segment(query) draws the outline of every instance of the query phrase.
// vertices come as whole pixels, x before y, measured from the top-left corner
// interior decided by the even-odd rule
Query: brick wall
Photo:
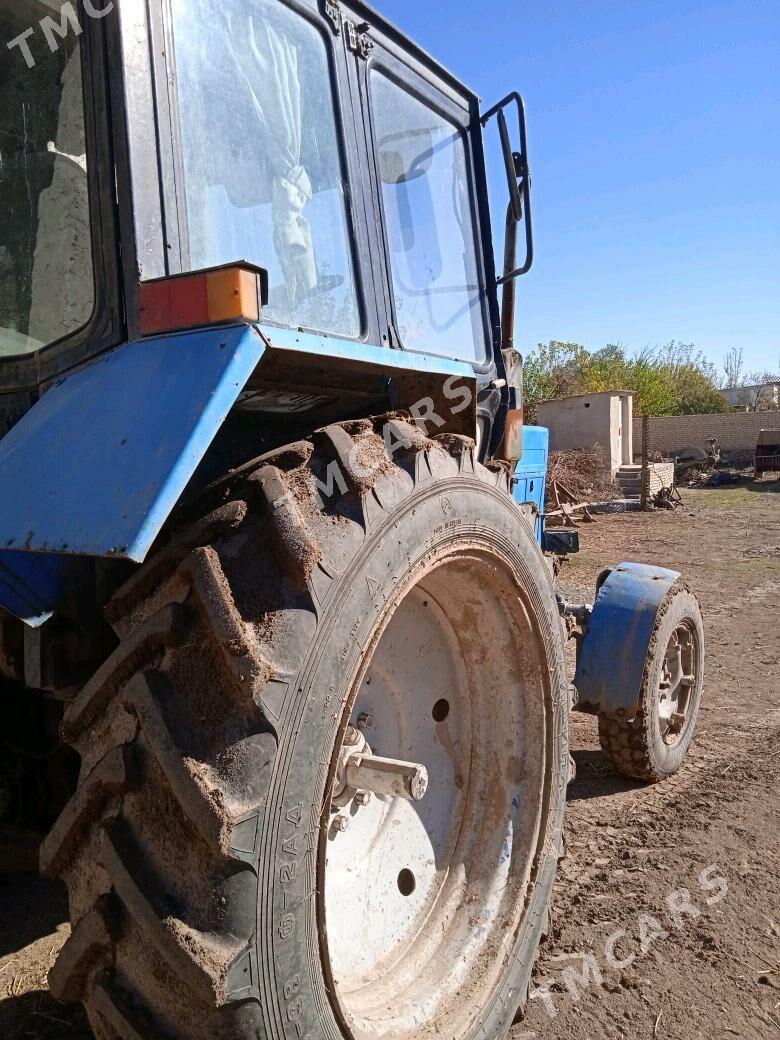
[[[674,481],[675,465],[673,461],[669,463],[659,463],[651,464],[649,471],[649,490],[651,495],[654,495],[664,488],[668,488],[674,486]]]
[[[650,449],[671,456],[684,448],[692,446],[707,450],[709,437],[719,438],[722,450],[753,450],[760,429],[780,429],[780,413],[776,412],[736,413],[693,415],[650,418]],[[633,447],[635,458],[640,459],[642,450],[642,419],[635,419],[633,427]]]

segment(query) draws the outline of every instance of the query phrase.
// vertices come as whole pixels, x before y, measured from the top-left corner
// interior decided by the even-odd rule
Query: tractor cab
[[[490,226],[482,123],[493,119],[511,193],[504,347],[512,347],[516,228],[525,218],[530,261],[529,189],[522,103],[514,96],[482,118],[476,95],[365,5],[330,0],[233,0],[217,5],[201,0],[60,3],[56,0],[0,0],[0,34],[5,44],[0,72],[0,131],[4,140],[2,178],[6,217],[0,236],[0,428],[9,429],[36,396],[92,358],[147,335],[252,320],[262,338],[263,353],[230,412],[275,417],[346,418],[351,412],[409,406],[428,395],[441,402],[443,378],[459,376],[474,388],[475,406],[446,417],[447,428],[461,433],[478,421],[485,452],[500,450],[506,412],[517,408],[522,370],[514,356],[507,381]],[[260,270],[259,297],[248,309],[200,305],[205,282],[179,276],[216,270]],[[510,133],[504,111],[518,107],[519,129]],[[168,324],[148,319],[160,313],[160,291]],[[227,275],[222,277],[228,296],[235,290]]]

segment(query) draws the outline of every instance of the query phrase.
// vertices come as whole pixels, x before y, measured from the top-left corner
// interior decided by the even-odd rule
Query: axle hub
[[[372,794],[391,798],[397,797],[413,801],[421,801],[428,790],[429,778],[426,766],[416,763],[374,755],[362,731],[349,725],[346,732],[339,763],[337,767],[332,804],[337,809],[345,806],[354,800],[360,805],[366,805]]]

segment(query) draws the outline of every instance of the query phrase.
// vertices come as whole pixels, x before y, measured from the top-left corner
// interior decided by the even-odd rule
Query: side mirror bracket
[[[519,93],[512,92],[480,118],[483,129],[493,117],[497,117],[509,193],[509,202],[507,207],[503,274],[498,279],[497,284],[503,287],[502,300],[502,351],[514,350],[515,294],[515,280],[530,271],[534,258],[534,245],[531,206],[531,176],[528,155],[526,116],[524,102]],[[520,151],[512,151],[505,110],[513,106],[517,111]],[[521,266],[517,265],[518,233],[521,222],[525,225],[525,258]]]

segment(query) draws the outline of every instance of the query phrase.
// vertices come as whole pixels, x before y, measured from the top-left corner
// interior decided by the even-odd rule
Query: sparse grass
[[[773,481],[719,488],[691,488],[682,490],[683,499],[689,504],[707,508],[730,510],[740,508],[763,508],[775,501],[772,497],[780,491],[780,482]]]
[[[780,580],[780,558],[772,557],[760,557],[729,562],[727,569],[730,576],[737,578],[741,577],[756,582],[776,579]]]

